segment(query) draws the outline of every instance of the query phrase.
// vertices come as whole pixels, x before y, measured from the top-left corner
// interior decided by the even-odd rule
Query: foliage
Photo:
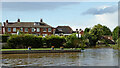
[[[28,34],[24,35],[13,35],[9,38],[7,42],[10,47],[13,48],[25,48],[23,47],[27,46],[25,47],[32,46],[33,48],[42,47],[43,43],[42,45],[42,37]]]
[[[88,35],[89,37],[88,36],[89,42],[90,47],[91,46],[95,46],[97,41],[100,40],[101,40],[102,36],[107,35],[111,35],[112,34],[109,28],[105,26],[100,25],[102,24],[98,24],[96,25],[90,30]],[[109,41],[107,40],[105,40],[106,45]]]
[[[120,31],[120,26],[117,26],[113,31],[112,36],[114,41],[115,41],[119,38],[117,37],[120,36],[120,33],[118,36],[118,34]]]
[[[9,37],[9,35],[3,34],[5,35],[0,35],[0,41],[3,43],[7,42],[7,41]]]
[[[56,46],[54,47],[59,48],[61,45],[62,47],[65,42],[65,37],[64,36],[60,36],[50,35],[52,36],[47,36],[44,38],[43,39],[44,43],[46,43],[47,47]]]
[[[120,45],[120,38],[118,38],[116,42],[117,42],[118,45]]]
[[[110,29],[108,27],[104,26],[103,27],[103,32],[104,30],[103,35],[112,35],[112,33]]]
[[[92,29],[88,28],[85,28],[84,33],[84,34],[89,33],[89,31]]]
[[[66,42],[65,47],[69,48],[73,48],[77,46],[79,41],[78,40],[77,35],[76,37],[76,33],[75,33],[71,35],[70,35],[65,38],[66,40]]]

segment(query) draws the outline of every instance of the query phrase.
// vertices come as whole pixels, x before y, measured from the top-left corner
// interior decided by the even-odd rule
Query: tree
[[[103,32],[104,30],[103,35],[112,35],[112,33],[110,29],[106,26],[103,26]]]
[[[114,42],[115,40],[115,43],[118,38],[119,35],[120,38],[120,26],[116,26],[118,27],[114,28],[112,35]],[[118,33],[119,33],[119,34],[118,34]]]
[[[112,35],[111,31],[108,27],[104,26],[100,25],[102,24],[98,24],[96,25],[89,31],[89,35],[86,35],[90,37],[88,37],[90,45],[91,46],[95,46],[97,41],[100,40],[101,40],[102,36],[107,35]]]
[[[89,31],[92,29],[88,28],[85,28],[84,33],[84,34],[89,33]]]

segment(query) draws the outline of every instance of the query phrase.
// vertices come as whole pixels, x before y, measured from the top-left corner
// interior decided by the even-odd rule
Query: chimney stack
[[[40,18],[40,22],[43,22],[42,18],[41,20]]]
[[[8,23],[8,20],[6,20],[6,23]]]
[[[17,22],[20,22],[20,20],[19,18]]]

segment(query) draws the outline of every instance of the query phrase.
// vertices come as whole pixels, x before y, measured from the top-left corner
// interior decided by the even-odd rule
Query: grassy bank
[[[110,45],[110,47],[112,47],[114,49],[119,49],[120,51],[120,45],[116,44],[117,45]]]
[[[29,50],[27,49],[3,49],[0,51],[11,51],[24,50]],[[33,48],[30,50],[51,50],[51,48]],[[64,50],[75,50],[75,49],[68,48],[64,48]],[[53,50],[60,50],[60,48],[56,48]],[[76,48],[76,50],[81,50],[80,49],[80,48]]]

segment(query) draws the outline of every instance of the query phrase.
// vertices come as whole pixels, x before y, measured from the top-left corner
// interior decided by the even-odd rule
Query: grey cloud
[[[118,11],[118,7],[119,6],[116,5],[112,6],[104,8],[99,9],[95,8],[91,8],[89,9],[85,12],[82,14],[88,14],[95,15],[99,15],[107,13],[113,13],[117,11]]]
[[[31,10],[29,11],[40,10],[52,10],[58,8],[62,6],[72,5],[75,4],[79,4],[79,2],[3,2],[2,8],[4,9],[2,10],[7,10],[20,11],[28,11]]]

